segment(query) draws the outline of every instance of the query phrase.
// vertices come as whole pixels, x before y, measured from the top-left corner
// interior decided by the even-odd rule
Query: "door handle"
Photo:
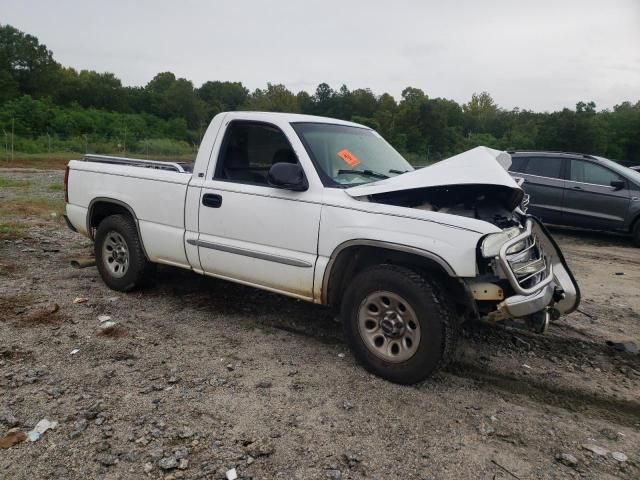
[[[213,208],[220,208],[222,204],[222,196],[218,194],[212,194],[208,193],[203,195],[202,200],[202,204],[205,206]]]
[[[583,188],[579,186],[574,186],[573,189],[576,190],[583,190]]]

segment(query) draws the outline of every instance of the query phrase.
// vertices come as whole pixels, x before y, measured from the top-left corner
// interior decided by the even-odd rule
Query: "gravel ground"
[[[394,385],[371,375],[355,363],[331,314],[322,307],[169,268],[159,268],[156,285],[140,293],[123,294],[107,289],[94,268],[73,270],[68,260],[91,252],[90,242],[66,229],[60,220],[49,215],[16,219],[28,227],[17,239],[0,241],[0,440],[13,428],[28,433],[43,418],[59,423],[34,442],[26,441],[0,451],[0,478],[111,479],[226,478],[225,473],[235,467],[239,478],[272,479],[437,479],[640,478],[640,355],[616,351],[606,341],[640,343],[640,253],[626,238],[565,230],[554,231],[583,290],[581,310],[553,324],[547,335],[541,336],[478,325],[465,329],[456,362],[432,379],[412,387]],[[26,195],[58,199],[63,195],[49,186],[62,183],[62,172],[4,170],[0,178],[29,180],[29,186],[0,188],[0,203]],[[117,324],[105,331],[99,327],[106,314]]]

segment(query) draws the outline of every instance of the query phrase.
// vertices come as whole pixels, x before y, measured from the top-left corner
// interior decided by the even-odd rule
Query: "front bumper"
[[[500,315],[493,315],[493,317],[512,318],[524,318],[545,310],[548,307],[553,304],[555,288],[551,285],[548,285],[536,293],[527,296],[523,295],[516,295],[509,297],[499,304],[496,312]]]
[[[524,232],[505,243],[500,250],[496,263],[503,277],[507,279],[515,294],[506,298],[498,304],[495,311],[489,313],[489,318],[493,320],[499,320],[511,318],[526,318],[541,312],[552,311],[555,318],[562,314],[567,314],[576,310],[580,302],[580,292],[579,287],[559,247],[546,228],[536,217],[527,217]],[[517,275],[517,269],[507,252],[511,247],[524,239],[528,240],[530,245],[534,246],[537,252],[540,269],[533,275],[529,275],[525,277]]]

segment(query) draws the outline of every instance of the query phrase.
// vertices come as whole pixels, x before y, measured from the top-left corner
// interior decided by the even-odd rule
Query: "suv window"
[[[275,163],[298,163],[298,160],[285,135],[280,129],[273,125],[251,122],[234,121],[228,126],[219,157],[214,178],[219,179],[259,185],[268,185],[267,176],[270,167]]]
[[[528,157],[512,157],[512,163],[508,170],[512,172],[523,173],[525,168],[527,164]]]
[[[544,177],[562,179],[563,178],[562,171],[563,159],[556,157],[535,157],[529,159],[524,171],[522,173]]]
[[[576,160],[571,160],[570,169],[570,180],[572,181],[606,186],[610,186],[612,181],[622,180],[624,179],[612,171],[606,168],[591,162]]]

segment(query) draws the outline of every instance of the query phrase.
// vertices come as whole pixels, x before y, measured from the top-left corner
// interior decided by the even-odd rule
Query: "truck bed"
[[[177,163],[104,156],[87,155],[81,160],[69,161],[68,198],[67,214],[70,221],[77,230],[89,236],[87,221],[88,215],[98,202],[106,200],[114,200],[134,213],[147,255],[151,261],[181,266],[189,268],[184,247],[185,217],[185,199],[191,174],[184,165]]]

